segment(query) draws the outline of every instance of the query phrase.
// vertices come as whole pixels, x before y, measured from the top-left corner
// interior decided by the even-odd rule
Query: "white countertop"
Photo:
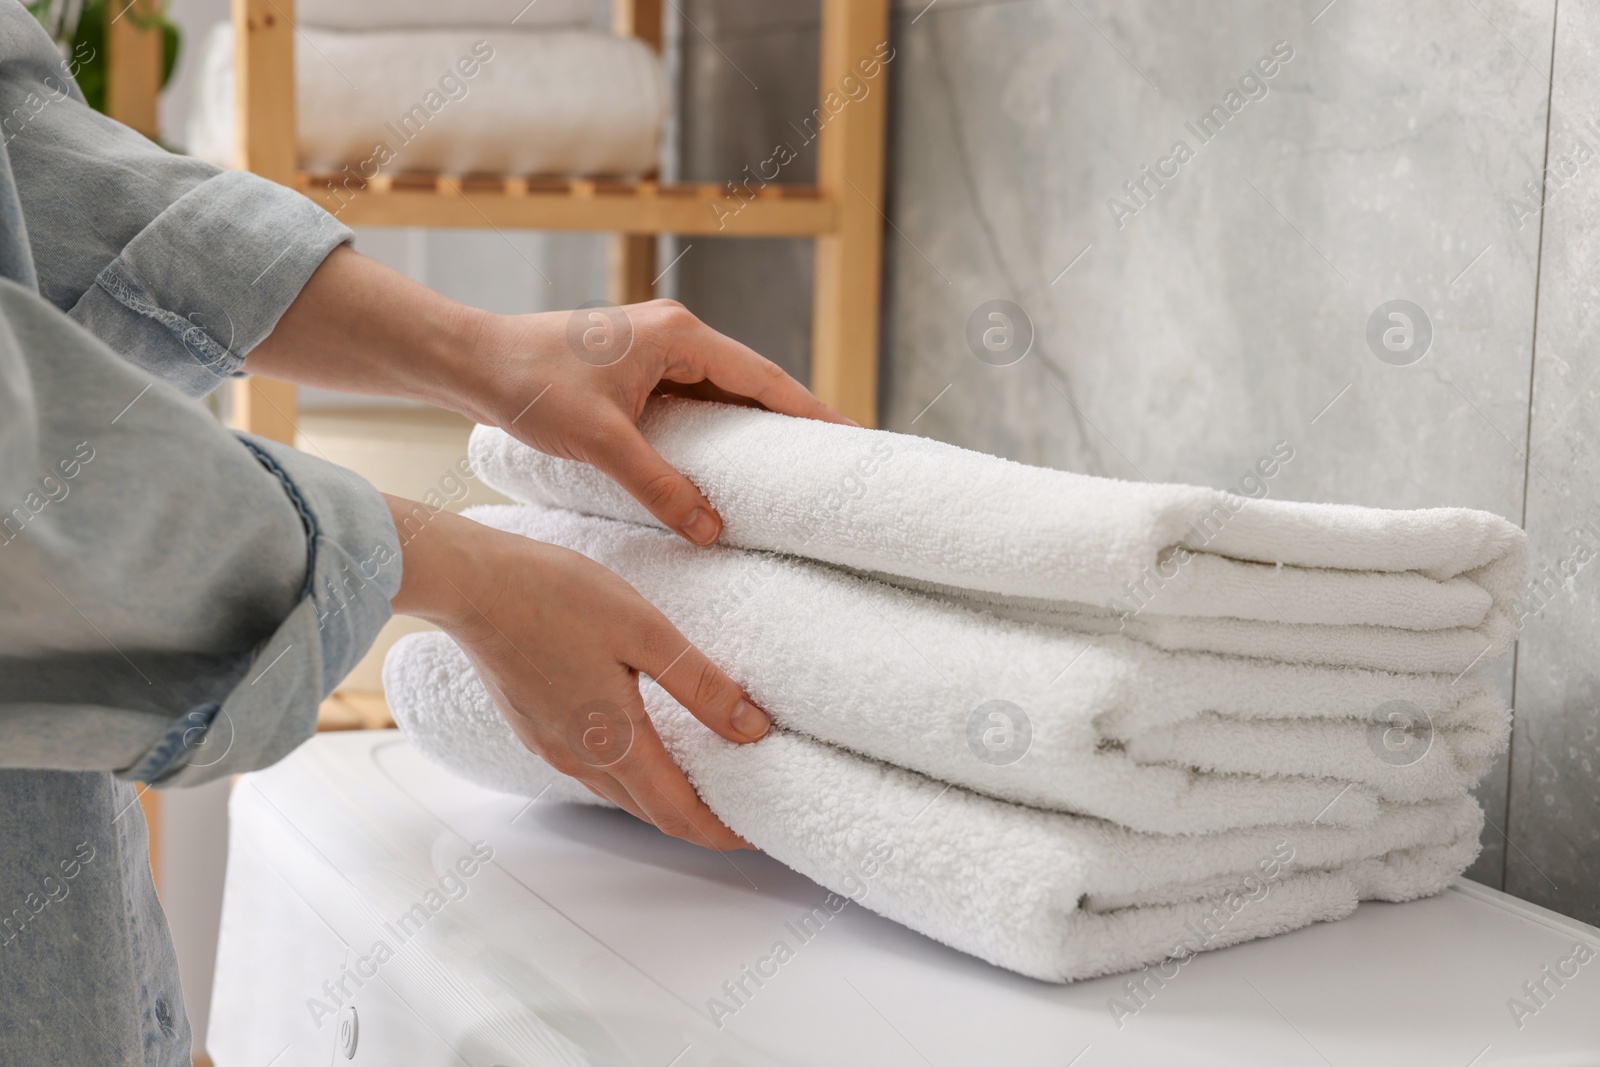
[[[1600,1064],[1600,931],[1468,882],[1412,905],[1365,904],[1349,919],[1199,956],[1139,1001],[1125,990],[1128,975],[1057,987],[1014,975],[944,947],[853,904],[804,930],[797,924],[827,893],[763,854],[715,854],[668,838],[618,812],[563,807],[481,790],[428,763],[394,732],[321,735],[269,770],[244,778],[234,790],[228,884],[208,1046],[219,1067],[361,1064],[445,1065],[630,1064],[653,1067],[771,1064],[1106,1067],[1117,1064],[1431,1065]],[[1581,943],[1594,955],[1559,985],[1550,977]],[[783,941],[789,952],[760,982],[745,976]],[[1522,986],[1543,980],[1547,993],[1535,1001]],[[354,1011],[353,1057],[344,1057]],[[1511,997],[1530,1009],[1514,1018]]]

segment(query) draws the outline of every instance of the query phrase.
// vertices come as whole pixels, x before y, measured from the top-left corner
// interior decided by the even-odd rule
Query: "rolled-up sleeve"
[[[16,197],[26,224],[36,288],[46,300],[70,314],[124,357],[192,395],[203,395],[240,367],[247,352],[266,336],[331,249],[351,239],[351,231],[300,193],[246,172],[223,171],[204,161],[173,153],[87,106],[47,37],[20,4],[0,5],[0,127]]]
[[[390,614],[389,601],[398,588],[401,549],[385,504],[375,493],[352,492],[347,480],[354,475],[275,442],[248,436],[241,438],[262,465],[278,477],[302,520],[309,548],[307,579],[300,601],[270,637],[254,651],[249,669],[220,703],[202,705],[173,722],[136,763],[120,771],[125,777],[168,785],[197,784],[222,775],[269,765],[286,754],[313,733],[317,703],[353,668]]]
[[[272,763],[312,733],[317,706],[387,622],[402,573],[398,537],[382,496],[352,473],[279,444],[229,432],[193,401],[120,358],[97,339],[22,287],[0,280],[0,677],[0,766],[115,771],[128,778],[187,784]]]
[[[0,766],[109,771],[134,779],[188,784],[271,763],[312,733],[318,703],[357,660],[389,616],[401,566],[397,536],[382,497],[360,477],[311,456],[226,430],[194,401],[239,369],[250,350],[268,335],[331,250],[350,238],[349,230],[295,191],[167,151],[87,107],[53,45],[20,3],[0,7],[0,593]]]
[[[137,233],[96,276],[93,284],[71,308],[71,316],[132,361],[193,395],[202,395],[242,367],[246,354],[265,338],[329,252],[351,238],[350,231],[302,195],[252,174],[234,171],[217,173],[180,197]]]

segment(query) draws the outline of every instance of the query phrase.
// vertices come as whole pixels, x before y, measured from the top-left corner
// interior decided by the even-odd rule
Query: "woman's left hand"
[[[698,545],[714,542],[721,532],[721,518],[696,487],[655,453],[636,425],[652,392],[660,392],[757,405],[783,414],[851,424],[773,363],[708,326],[677,302],[668,300],[507,317],[467,307],[343,246],[329,254],[269,336],[247,355],[248,371],[339,391],[421,400],[503,428],[531,446],[551,454],[590,463],[614,479],[668,527]]]
[[[721,533],[721,519],[703,493],[657,454],[637,427],[652,392],[751,404],[790,415],[853,425],[772,362],[706,325],[675,300],[657,300],[646,303],[485,320],[476,345],[472,415],[478,422],[495,424],[525,443],[544,452],[593,465],[623,487],[665,525],[697,545],[711,544]]]

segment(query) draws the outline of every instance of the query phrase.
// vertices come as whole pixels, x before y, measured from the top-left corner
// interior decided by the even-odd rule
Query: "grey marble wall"
[[[1600,15],[1591,4],[1561,3],[1557,28],[1549,148],[1550,179],[1541,220],[1543,240],[1533,383],[1532,432],[1529,439],[1526,519],[1534,574],[1549,591],[1549,607],[1528,622],[1519,644],[1508,831],[1516,847],[1506,859],[1505,889],[1597,923],[1600,919],[1600,684],[1595,651],[1600,644],[1600,568],[1588,569],[1600,544],[1600,334],[1600,297],[1594,279],[1600,247]]]
[[[889,256],[885,422],[1023,460],[1124,477],[1226,485],[1276,440],[1289,440],[1297,454],[1276,490],[1285,496],[1406,507],[1462,503],[1521,519],[1538,227],[1517,228],[1504,201],[1542,168],[1547,83],[1525,56],[1548,58],[1550,6],[1501,9],[1501,32],[1471,9],[1437,4],[1310,10],[1267,4],[1196,8],[1176,18],[1170,6],[1038,2],[931,9],[914,24],[900,20],[891,217],[906,235]],[[991,298],[1013,299],[1033,319],[1037,340],[1029,359],[996,369],[973,358],[964,341],[965,316]],[[1428,354],[1410,367],[1382,363],[1366,343],[1366,323],[1377,305],[1405,298],[1424,308],[1434,331]],[[1476,876],[1502,883],[1505,769],[1500,767],[1481,791],[1492,821]],[[1265,55],[1279,60],[1276,69],[1215,135],[1199,122]],[[1144,167],[1177,174],[1158,187]]]
[[[1137,0],[903,0],[893,26],[882,424],[1027,461],[1122,477],[1228,484],[1277,440],[1297,451],[1273,490],[1282,496],[1398,507],[1470,505],[1528,523],[1539,565],[1561,566],[1584,536],[1600,551],[1599,453],[1585,429],[1600,412],[1600,367],[1591,353],[1588,273],[1600,216],[1600,118],[1596,15],[1564,3],[1557,37],[1554,0],[1382,5],[1351,0],[1183,5]],[[1497,675],[1519,711],[1512,753],[1479,790],[1491,823],[1473,877],[1594,922],[1600,919],[1600,677],[1588,653],[1600,636],[1599,569],[1572,577]],[[681,165],[686,177],[720,181],[762,153],[814,94],[818,6],[773,0],[697,0],[684,4]],[[805,247],[697,241],[678,269],[679,295],[709,320],[802,372],[807,344],[809,258]],[[996,298],[1015,302],[1033,325],[1034,347],[1017,364],[997,368],[975,358],[965,341],[968,316]],[[1392,299],[1415,303],[1432,332],[1428,347],[1379,359],[1368,340],[1369,318]],[[1595,153],[1541,213],[1548,124],[1551,167],[1586,143]],[[1197,126],[1217,106],[1229,109],[1219,132]]]

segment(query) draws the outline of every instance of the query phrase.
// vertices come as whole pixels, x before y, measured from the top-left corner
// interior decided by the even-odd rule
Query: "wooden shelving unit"
[[[328,207],[340,206],[339,219],[352,225],[559,230],[604,230],[627,236],[662,234],[782,237],[813,237],[836,230],[839,218],[838,206],[815,187],[768,185],[736,211],[720,219],[711,209],[727,204],[722,187],[712,184],[662,183],[652,180],[552,179],[414,174],[371,178],[358,193],[338,202],[327,189],[338,186],[333,176],[297,173],[295,187]]]
[[[876,423],[877,387],[885,95],[880,89],[834,113],[818,132],[818,181],[814,187],[767,185],[750,201],[729,200],[722,185],[507,176],[400,174],[369,180],[351,195],[337,195],[340,219],[355,225],[608,231],[613,234],[612,299],[623,304],[650,298],[655,265],[654,236],[662,234],[808,238],[817,241],[813,310],[813,390],[863,425]],[[295,11],[291,0],[233,0],[240,166],[299,190],[325,204],[343,184],[298,168],[294,85]],[[888,38],[889,0],[822,0],[820,100]],[[279,440],[292,441],[296,414],[293,388],[260,379],[245,379],[236,385],[235,407],[241,427]],[[659,49],[662,42],[662,0],[616,0],[613,20],[616,31],[637,36]]]

